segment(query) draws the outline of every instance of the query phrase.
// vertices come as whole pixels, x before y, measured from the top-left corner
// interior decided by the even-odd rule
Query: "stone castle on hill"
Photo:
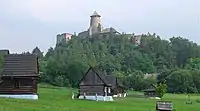
[[[116,35],[120,35],[120,33],[112,27],[107,28],[103,28],[102,24],[101,23],[101,17],[95,10],[92,15],[90,17],[90,23],[89,28],[85,31],[79,33],[78,36],[79,37],[85,38],[86,37],[92,37],[94,35],[99,35],[105,37],[111,35],[109,34]],[[60,42],[65,42],[69,41],[72,37],[73,34],[68,33],[64,33],[62,34],[58,34],[57,37],[57,44],[62,43]],[[137,45],[139,45],[141,40],[141,35],[136,35],[130,34],[130,38],[133,38],[133,42]]]
[[[73,34],[68,33],[64,33],[62,34],[58,34],[56,40],[58,41],[56,43],[58,44],[62,42],[66,42],[70,40]]]
[[[82,32],[77,35],[80,37],[90,37],[96,34],[106,35],[110,33],[117,34],[121,34],[113,28],[112,27],[108,28],[106,28],[104,29],[101,23],[101,17],[96,11],[89,17],[91,17],[90,20],[90,24],[89,28],[85,31]]]

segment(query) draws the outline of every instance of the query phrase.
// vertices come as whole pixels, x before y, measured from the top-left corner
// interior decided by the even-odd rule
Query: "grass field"
[[[0,111],[155,111],[155,106],[156,100],[152,100],[143,98],[129,97],[116,99],[114,102],[102,102],[98,101],[98,102],[94,101],[80,100],[71,100],[71,93],[69,89],[65,88],[58,88],[44,87],[40,87],[39,90],[39,100],[25,100],[0,98]],[[200,103],[195,102],[198,98],[200,101],[200,96],[196,95],[192,95],[190,100],[194,103],[190,105],[186,104],[187,99],[187,95],[178,95],[169,94],[165,95],[164,100],[169,100],[173,101],[173,105],[175,110],[178,111],[200,111]],[[136,95],[136,92],[132,92],[130,93],[135,93]]]

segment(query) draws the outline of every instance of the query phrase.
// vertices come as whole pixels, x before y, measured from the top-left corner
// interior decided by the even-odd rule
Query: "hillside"
[[[156,82],[166,79],[168,87],[168,92],[182,93],[189,92],[196,92],[200,91],[200,75],[199,71],[200,67],[200,60],[198,59],[200,56],[200,46],[186,39],[179,37],[174,37],[169,39],[171,41],[163,40],[155,34],[142,35],[141,45],[137,46],[133,43],[132,39],[129,39],[125,34],[119,35],[111,35],[111,34],[107,37],[100,37],[97,35],[91,38],[83,38],[75,36],[69,41],[65,43],[58,44],[55,48],[50,48],[46,55],[44,57],[40,56],[40,67],[41,77],[40,81],[48,83],[59,86],[68,86],[77,87],[78,82],[82,76],[90,66],[96,67],[101,70],[108,74],[115,74],[123,83],[127,87],[136,90],[141,90],[147,88],[152,84],[156,84]],[[38,55],[41,55],[41,51],[37,48],[31,52]],[[158,76],[148,76],[143,74],[158,74]]]

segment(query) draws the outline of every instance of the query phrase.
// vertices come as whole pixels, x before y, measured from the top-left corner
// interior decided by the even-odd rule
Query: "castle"
[[[62,42],[66,42],[70,40],[72,36],[72,34],[68,33],[61,33],[63,34],[58,34],[57,37],[57,42],[56,43],[58,44]]]
[[[89,28],[85,31],[79,33],[78,36],[79,37],[85,38],[86,37],[92,37],[94,35],[99,35],[105,37],[109,36],[110,34],[115,35],[119,35],[120,33],[113,28],[112,27],[108,28],[103,28],[102,24],[101,23],[101,17],[95,10],[94,12],[90,17],[90,23]],[[57,37],[57,44],[61,43],[62,42],[66,42],[70,40],[73,34],[65,33],[61,34],[58,34]],[[141,35],[138,35],[130,34],[130,37],[133,38],[133,42],[137,45],[140,45],[141,41]]]
[[[88,29],[88,30],[82,32],[77,35],[80,37],[90,37],[96,34],[104,35],[108,35],[109,33],[116,34],[121,34],[113,28],[112,27],[108,28],[106,28],[104,29],[101,23],[101,17],[96,11],[89,17],[91,17],[90,20],[90,25]]]

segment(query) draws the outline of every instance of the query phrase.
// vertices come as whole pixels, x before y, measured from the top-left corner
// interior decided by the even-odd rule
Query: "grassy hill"
[[[94,101],[78,100],[71,100],[71,92],[69,89],[65,88],[48,87],[40,86],[39,91],[39,100],[22,100],[16,99],[0,98],[0,111],[155,111],[155,106],[156,100],[151,100],[149,99],[132,97],[120,98],[116,100],[113,102],[102,102],[98,101],[98,102]],[[196,100],[199,99],[200,101],[200,96],[196,95],[191,95],[191,99],[193,103],[192,105],[187,105],[186,103],[187,99],[187,95],[182,95],[168,94],[163,98],[166,100],[171,100],[173,101],[174,109],[176,109],[176,111],[190,111],[188,110],[195,111],[199,111],[199,107],[200,103],[197,103]],[[135,92],[131,92],[131,94],[136,94]]]

